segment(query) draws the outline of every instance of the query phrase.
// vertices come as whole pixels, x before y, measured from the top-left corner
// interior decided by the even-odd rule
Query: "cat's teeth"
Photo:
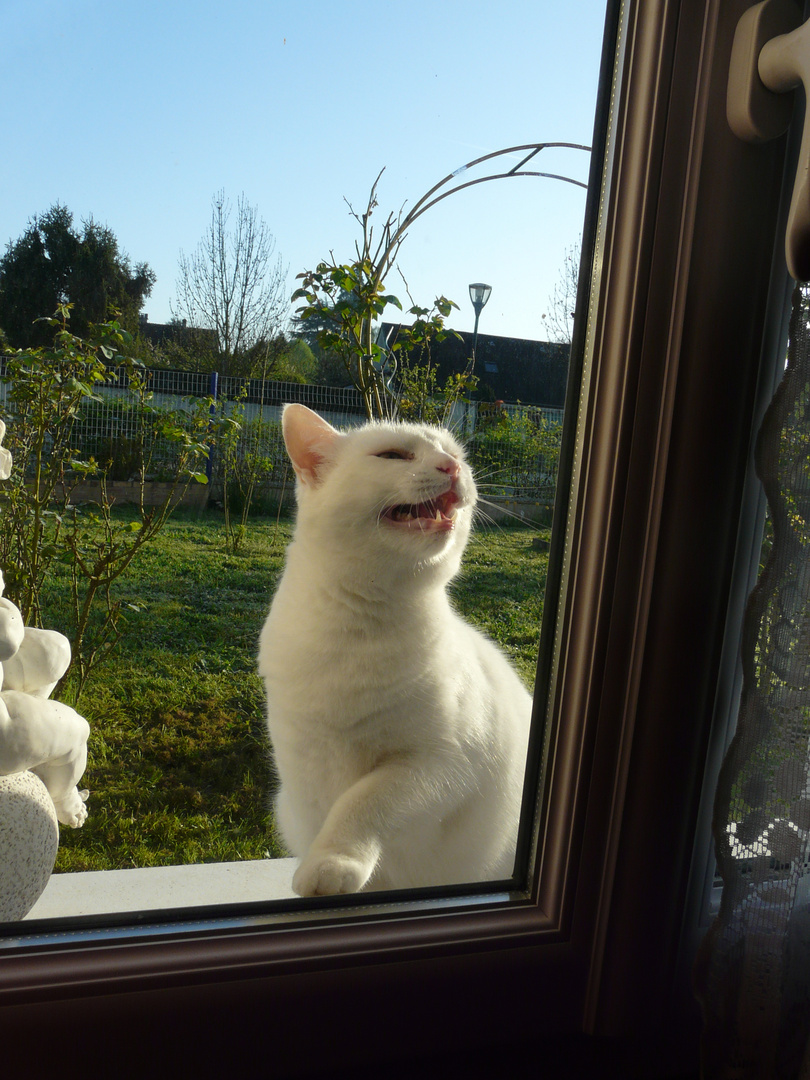
[[[392,520],[404,523],[416,521],[432,521],[440,523],[454,516],[454,508],[449,508],[449,513],[442,510],[442,504],[431,501],[425,503],[415,504],[402,504],[390,510],[390,516]]]

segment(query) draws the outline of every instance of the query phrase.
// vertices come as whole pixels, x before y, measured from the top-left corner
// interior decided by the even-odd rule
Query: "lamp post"
[[[472,354],[473,368],[475,364],[475,357],[478,333],[478,325],[480,313],[490,297],[491,291],[491,286],[483,283],[478,282],[469,285],[469,292],[471,301],[475,311],[475,319],[472,349]]]

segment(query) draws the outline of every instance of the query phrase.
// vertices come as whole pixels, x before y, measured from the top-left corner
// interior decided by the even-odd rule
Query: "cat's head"
[[[410,570],[443,566],[448,576],[454,573],[468,537],[477,490],[462,447],[446,429],[421,424],[374,422],[341,434],[314,412],[301,405],[287,405],[283,414],[283,429],[286,447],[297,477],[298,525],[323,544],[351,545],[353,554]]]

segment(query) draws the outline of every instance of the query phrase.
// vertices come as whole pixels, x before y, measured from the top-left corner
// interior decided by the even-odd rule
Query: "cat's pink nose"
[[[441,464],[436,465],[438,471],[445,473],[453,479],[456,479],[460,473],[460,464],[456,459],[446,454],[441,460]]]

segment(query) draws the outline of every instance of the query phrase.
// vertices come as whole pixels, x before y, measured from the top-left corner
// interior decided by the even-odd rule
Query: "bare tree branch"
[[[216,331],[220,369],[223,374],[239,374],[247,353],[258,344],[269,341],[283,328],[287,314],[287,268],[282,265],[281,255],[275,256],[275,239],[255,207],[250,205],[243,192],[237,202],[235,220],[231,227],[232,207],[222,189],[213,196],[210,224],[192,256],[181,252],[178,264],[177,297],[175,316],[185,318],[191,327]]]
[[[576,305],[581,247],[582,242],[578,241],[565,251],[564,259],[551,295],[547,301],[548,309],[542,316],[548,339],[554,342],[570,344],[572,339],[573,322]]]

